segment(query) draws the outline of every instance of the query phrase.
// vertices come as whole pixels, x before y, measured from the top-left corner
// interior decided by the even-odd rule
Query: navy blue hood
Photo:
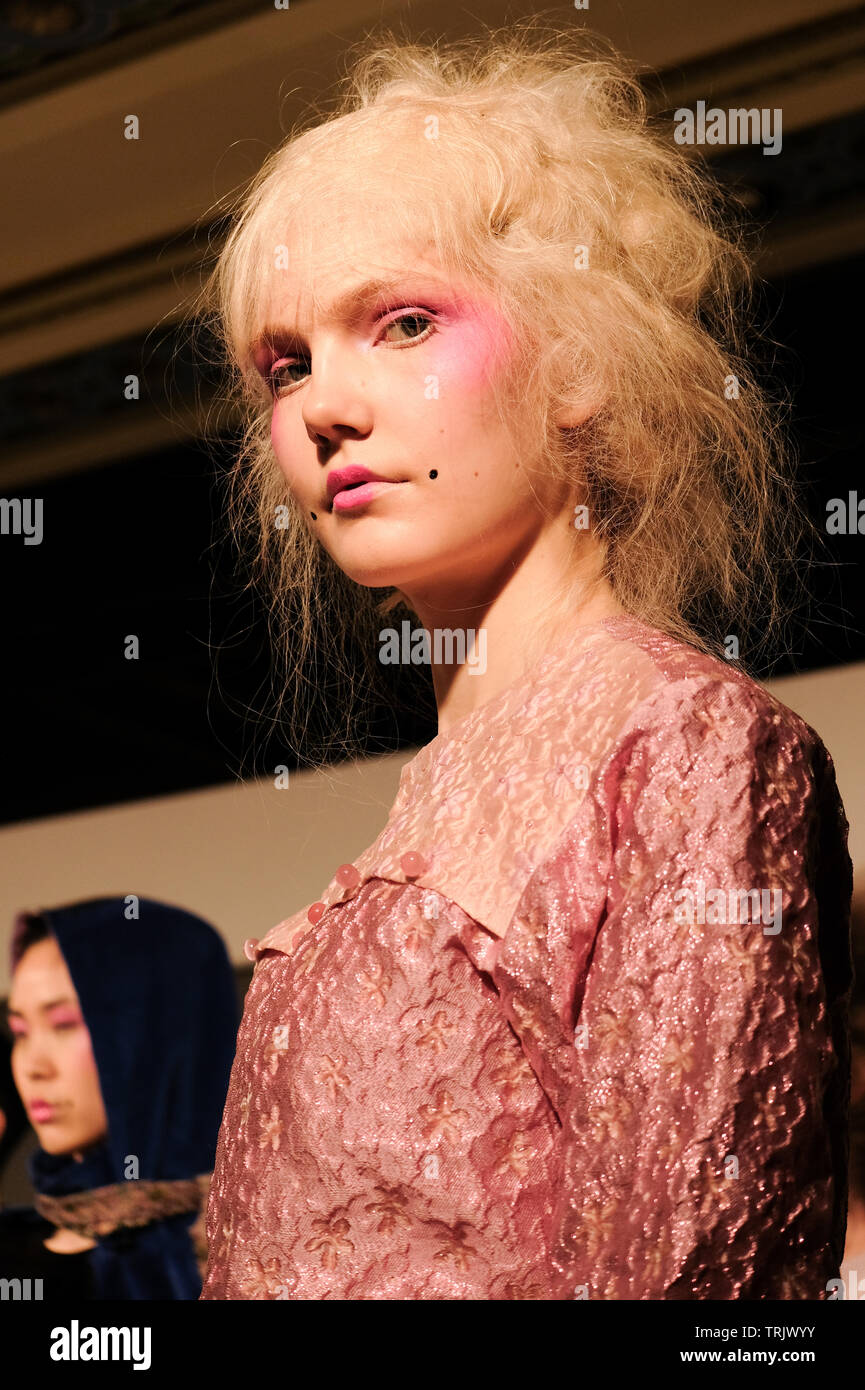
[[[137,918],[127,916],[134,899],[103,898],[39,912],[56,939],[68,967],[92,1041],[108,1123],[108,1140],[86,1152],[83,1162],[38,1150],[31,1161],[31,1176],[38,1192],[59,1195],[126,1181],[133,1175],[142,1180],[189,1179],[211,1171],[235,1048],[239,1011],[233,971],[222,939],[208,923],[188,911],[143,898],[137,899]],[[93,1265],[108,1298],[198,1297],[200,1281],[188,1232],[191,1217],[172,1217],[135,1232],[127,1231],[99,1240]],[[13,969],[17,961],[17,940],[12,941]]]

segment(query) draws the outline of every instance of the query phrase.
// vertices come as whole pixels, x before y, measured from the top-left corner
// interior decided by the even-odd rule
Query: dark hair
[[[13,973],[24,954],[32,946],[52,935],[51,929],[45,918],[40,913],[29,913],[23,912],[16,917],[13,932],[11,946],[11,962]]]
[[[22,1136],[28,1128],[28,1119],[13,1079],[11,1068],[11,1040],[3,1033],[0,1037],[0,1108],[5,1116],[6,1124],[0,1143],[0,1172],[1,1174]]]
[[[858,1061],[865,1053],[865,895],[856,894],[853,899],[851,913],[851,930],[853,977],[849,1005],[851,1060],[854,1070]],[[865,1202],[865,1093],[855,1102],[850,1104],[849,1118],[850,1166],[849,1172],[850,1196],[861,1203]]]
[[[28,1125],[27,1117],[12,1076],[11,1067],[11,1041],[4,1032],[0,1044],[2,1048],[0,1059],[0,1106],[6,1118],[6,1127],[0,1142],[0,1173],[4,1169]],[[50,928],[44,917],[37,913],[21,913],[16,917],[13,932],[11,950],[12,970],[14,971],[22,956],[29,947],[52,935]]]

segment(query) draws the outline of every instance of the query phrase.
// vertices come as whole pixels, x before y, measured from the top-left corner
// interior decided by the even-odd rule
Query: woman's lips
[[[37,1124],[43,1124],[53,1121],[56,1117],[56,1107],[43,1101],[36,1101],[29,1108],[29,1115],[31,1120]]]
[[[385,490],[402,484],[380,480],[364,483],[359,486],[347,487],[334,495],[332,507],[333,511],[340,512],[352,511],[365,505],[381,494]]]

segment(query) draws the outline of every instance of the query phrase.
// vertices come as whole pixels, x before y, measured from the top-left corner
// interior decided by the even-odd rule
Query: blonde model
[[[233,499],[240,525],[257,527],[260,562],[286,635],[286,702],[300,727],[315,640],[342,661],[347,633],[372,665],[403,621],[431,666],[440,732],[405,766],[385,830],[353,864],[335,863],[320,898],[248,945],[254,964],[218,1148],[209,1209],[206,1299],[824,1299],[841,1261],[845,1225],[850,863],[831,759],[816,733],[753,677],[755,627],[776,636],[786,619],[781,585],[806,526],[789,481],[779,418],[740,350],[750,262],[710,182],[665,133],[651,128],[639,86],[624,62],[578,35],[539,38],[528,30],[455,46],[416,47],[386,37],[354,63],[340,107],[272,154],[239,208],[210,288],[247,425]],[[462,659],[448,659],[445,633],[463,635]],[[338,699],[333,723],[351,729],[353,708]]]

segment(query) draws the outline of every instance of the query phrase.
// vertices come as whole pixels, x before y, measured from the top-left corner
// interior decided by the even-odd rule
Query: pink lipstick
[[[401,484],[384,481],[373,481],[361,485],[357,485],[342,490],[334,496],[332,508],[336,512],[343,512],[356,510],[370,502],[382,494],[386,490],[394,488]]]
[[[328,476],[326,484],[328,496],[331,500],[332,510],[342,512],[353,510],[365,505],[379,495],[385,488],[399,485],[400,480],[389,480],[360,465],[353,464],[335,470]]]
[[[50,1122],[55,1118],[55,1107],[42,1100],[32,1102],[29,1108],[29,1115],[31,1120],[37,1124],[42,1124]]]

